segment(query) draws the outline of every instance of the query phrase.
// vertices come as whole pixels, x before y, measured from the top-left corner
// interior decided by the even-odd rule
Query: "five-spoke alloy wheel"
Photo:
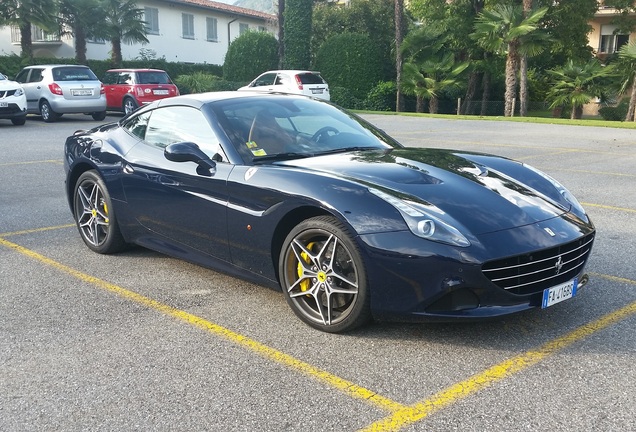
[[[297,225],[286,238],[281,252],[279,270],[281,285],[287,301],[297,316],[306,323],[318,329],[328,332],[340,332],[350,330],[359,326],[370,320],[370,300],[367,287],[366,273],[359,250],[347,228],[335,218],[326,216],[310,218]]]
[[[120,231],[112,209],[110,197],[103,181],[95,171],[87,171],[81,175],[76,183],[74,193],[74,215],[80,233],[83,240],[90,249],[99,253],[113,253],[123,249],[125,243]]]

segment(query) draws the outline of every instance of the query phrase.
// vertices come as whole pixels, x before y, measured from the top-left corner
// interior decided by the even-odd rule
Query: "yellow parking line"
[[[636,314],[636,301],[635,301],[590,323],[582,326],[563,336],[550,341],[537,349],[526,352],[491,367],[467,379],[439,392],[427,399],[398,411],[387,417],[376,422],[361,431],[395,431],[414,423],[491,385],[530,367],[575,343],[609,326]],[[614,281],[636,285],[636,281],[607,275],[596,274],[599,276]]]
[[[28,234],[47,231],[66,228],[73,227],[77,224],[67,224],[65,225],[53,226],[26,230],[16,231],[12,232],[0,233],[0,237],[6,237],[20,235]]]
[[[588,174],[603,175],[615,176],[626,177],[636,177],[636,174],[619,173],[615,172],[611,172],[595,171],[587,170],[567,169],[559,168],[556,170],[564,172],[572,172]]]
[[[0,167],[10,166],[25,165],[37,164],[46,163],[52,163],[61,164],[64,162],[61,160],[41,160],[37,161],[16,162],[7,163],[4,163],[0,164]]]
[[[215,335],[222,337],[265,358],[272,360],[291,369],[316,379],[352,397],[370,402],[377,407],[390,412],[394,412],[404,408],[404,405],[384,397],[378,394],[293,357],[250,338],[213,323],[197,316],[162,303],[121,287],[81,272],[19,245],[0,238],[0,244],[28,257],[55,268],[80,280],[111,292],[130,300],[197,327]]]
[[[606,209],[611,210],[615,210],[629,212],[636,213],[636,209],[625,208],[606,205],[590,203],[580,203],[584,206],[589,207],[594,207]]]

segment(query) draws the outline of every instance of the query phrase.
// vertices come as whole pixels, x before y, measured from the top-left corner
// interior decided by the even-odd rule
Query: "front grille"
[[[482,268],[483,273],[497,286],[515,294],[530,294],[540,292],[547,288],[569,281],[581,272],[590,254],[594,238],[594,232],[576,241],[548,249],[508,258],[485,263]]]
[[[0,91],[0,99],[10,96],[14,95],[16,90],[14,89],[12,90],[4,91]]]

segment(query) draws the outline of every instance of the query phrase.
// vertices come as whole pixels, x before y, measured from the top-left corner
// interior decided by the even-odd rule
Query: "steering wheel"
[[[332,136],[338,135],[340,133],[339,130],[332,126],[326,126],[321,128],[312,136],[311,140],[317,143],[319,143],[323,141]]]

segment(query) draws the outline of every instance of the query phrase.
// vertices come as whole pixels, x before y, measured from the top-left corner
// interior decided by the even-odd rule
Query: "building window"
[[[188,39],[194,39],[194,15],[190,14],[182,13],[182,20],[183,38]]]
[[[159,35],[159,29],[158,10],[157,8],[145,7],[144,9],[144,13],[146,25],[146,30],[148,34]]]
[[[208,41],[217,42],[218,40],[217,23],[217,19],[208,17],[206,18],[207,40]]]
[[[241,35],[249,31],[249,24],[244,23],[240,23],[239,26],[239,35]]]
[[[601,28],[601,36],[599,49],[599,53],[608,54],[612,54],[618,51],[621,47],[629,42],[629,35],[625,34],[616,34],[617,26],[613,25],[603,25]]]

